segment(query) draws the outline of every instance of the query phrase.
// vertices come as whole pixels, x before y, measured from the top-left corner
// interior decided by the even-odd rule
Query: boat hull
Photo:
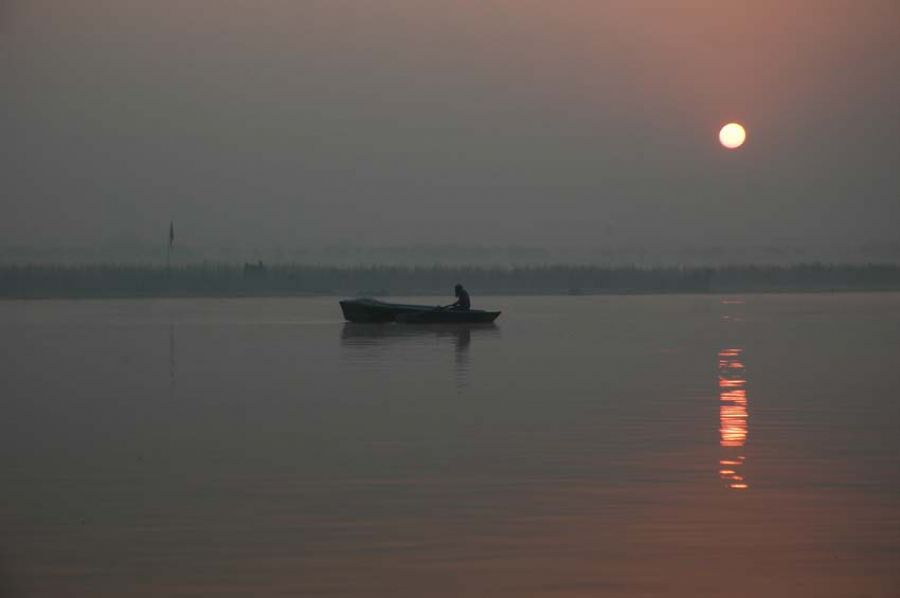
[[[367,298],[339,301],[345,319],[351,322],[368,323],[391,322],[416,323],[491,323],[500,315],[500,311],[466,310],[456,310],[430,306],[399,304],[393,304]]]
[[[500,315],[499,311],[494,312],[478,310],[456,310],[445,309],[441,310],[435,310],[413,313],[404,313],[400,314],[396,317],[396,321],[406,323],[429,324],[468,324],[491,323]]]

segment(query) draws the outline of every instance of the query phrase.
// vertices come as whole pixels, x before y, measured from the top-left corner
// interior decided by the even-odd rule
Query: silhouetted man
[[[461,284],[456,284],[454,288],[455,294],[457,301],[448,307],[455,310],[469,310],[471,306],[470,298],[468,293]]]

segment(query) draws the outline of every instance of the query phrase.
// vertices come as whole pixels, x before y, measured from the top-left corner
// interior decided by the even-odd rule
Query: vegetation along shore
[[[713,267],[564,266],[556,265],[502,268],[433,266],[429,267],[381,266],[342,267],[290,264],[269,266],[259,263],[239,265],[211,264],[183,265],[170,267],[123,265],[66,266],[62,265],[24,265],[0,267],[0,298],[74,298],[196,296],[366,295],[446,295],[456,282],[461,281],[479,294],[601,294],[806,292],[849,291],[900,291],[900,264],[843,265],[814,263],[789,266],[744,265]]]

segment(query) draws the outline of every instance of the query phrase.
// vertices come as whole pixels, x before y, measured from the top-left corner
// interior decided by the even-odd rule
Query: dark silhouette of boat
[[[491,323],[500,315],[501,311],[467,310],[450,309],[438,306],[431,306],[387,303],[375,299],[364,298],[360,299],[344,300],[339,302],[345,319],[351,322],[395,322],[425,324],[482,323]]]

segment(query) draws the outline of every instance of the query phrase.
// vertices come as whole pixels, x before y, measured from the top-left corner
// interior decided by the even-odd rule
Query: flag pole
[[[171,266],[171,254],[175,236],[174,233],[174,220],[170,220],[170,224],[168,241],[167,250],[166,262],[166,266],[167,274],[170,270]]]

